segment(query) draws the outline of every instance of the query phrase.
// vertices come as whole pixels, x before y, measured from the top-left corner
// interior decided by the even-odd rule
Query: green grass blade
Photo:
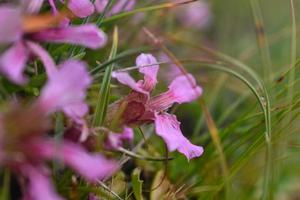
[[[97,102],[95,113],[93,121],[93,125],[94,127],[103,125],[105,118],[107,108],[109,101],[110,85],[111,79],[111,75],[114,67],[114,63],[111,63],[106,69],[104,75],[101,86],[98,99]],[[118,42],[118,31],[117,27],[115,27],[113,35],[113,42],[110,54],[109,59],[110,60],[115,58],[117,52]]]

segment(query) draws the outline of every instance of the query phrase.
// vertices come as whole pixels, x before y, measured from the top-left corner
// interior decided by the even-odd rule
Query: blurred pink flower
[[[50,180],[50,173],[45,163],[46,161],[55,160],[59,160],[89,181],[94,182],[112,175],[118,168],[118,164],[114,161],[108,160],[99,154],[89,154],[80,144],[74,143],[67,139],[63,139],[59,142],[46,135],[50,128],[49,115],[54,112],[61,111],[76,121],[80,122],[82,117],[86,113],[88,108],[84,100],[87,88],[91,82],[91,79],[87,72],[85,64],[79,61],[73,60],[69,60],[60,65],[59,68],[53,68],[46,84],[42,90],[39,98],[30,106],[26,108],[15,106],[6,113],[0,113],[0,162],[1,166],[10,168],[11,171],[26,178],[28,183],[24,199],[36,200],[45,199],[63,199],[56,194]],[[28,46],[36,45],[32,43]]]
[[[75,60],[69,60],[59,65],[59,68],[51,72],[47,82],[42,91],[37,103],[40,109],[42,109],[45,113],[49,113],[57,111],[62,111],[68,116],[78,123],[82,124],[83,122],[82,118],[88,111],[88,106],[84,100],[86,95],[86,91],[88,87],[92,82],[85,65],[83,62]]]
[[[180,122],[175,118],[177,116],[166,113],[166,110],[175,103],[185,103],[190,102],[198,98],[202,93],[202,89],[198,86],[197,86],[194,78],[191,74],[181,75],[175,78],[168,87],[168,91],[153,97],[149,97],[151,92],[157,84],[157,75],[159,67],[155,58],[150,54],[142,54],[136,58],[136,65],[139,66],[139,72],[144,74],[144,80],[139,80],[137,83],[127,72],[114,72],[113,77],[117,79],[121,83],[130,87],[133,91],[126,97],[122,100],[111,105],[110,108],[112,112],[119,106],[121,106],[124,101],[126,106],[122,118],[124,124],[131,124],[149,122],[154,122],[157,134],[163,138],[168,147],[169,151],[177,150],[185,155],[189,159],[200,156],[203,152],[203,147],[191,144],[183,135],[180,129]]]
[[[19,8],[8,5],[0,6],[0,27],[10,27],[7,29],[0,29],[0,43],[12,43],[12,46],[1,55],[0,56],[0,72],[13,82],[19,84],[26,84],[26,79],[23,74],[28,59],[31,54],[35,55],[41,58],[42,61],[49,62],[49,59],[44,59],[47,55],[43,48],[32,42],[34,41],[38,42],[42,41],[58,43],[66,43],[80,45],[90,48],[95,49],[105,46],[106,40],[106,35],[96,26],[92,24],[88,24],[77,26],[64,26],[56,28],[50,28],[32,33],[26,33],[22,31],[23,29],[21,21],[22,19],[22,14]],[[45,70],[49,73],[49,68]],[[42,64],[47,65],[47,62]]]
[[[178,8],[177,13],[177,15],[179,19],[182,23],[183,24],[187,26],[192,27],[199,29],[204,29],[210,24],[212,19],[212,15],[209,7],[205,0],[198,0],[200,1],[193,2]]]

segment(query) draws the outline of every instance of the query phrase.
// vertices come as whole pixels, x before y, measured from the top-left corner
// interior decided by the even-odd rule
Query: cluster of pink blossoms
[[[99,153],[91,153],[80,144],[66,138],[61,141],[57,141],[48,133],[52,130],[50,116],[56,112],[62,112],[71,120],[79,126],[87,126],[84,117],[88,112],[88,106],[85,100],[87,90],[92,81],[84,62],[72,59],[66,60],[57,66],[49,54],[39,43],[43,42],[64,43],[78,45],[93,49],[103,48],[107,40],[106,34],[93,24],[69,25],[68,19],[56,27],[49,27],[36,30],[27,31],[24,27],[23,17],[38,13],[43,4],[43,0],[23,0],[20,5],[6,4],[0,6],[0,27],[6,27],[0,29],[0,45],[7,46],[7,50],[0,54],[0,73],[9,80],[18,85],[25,85],[29,79],[24,74],[27,62],[35,58],[39,58],[44,66],[47,77],[47,81],[41,90],[38,98],[25,107],[19,103],[14,103],[4,112],[0,112],[0,161],[1,167],[8,168],[11,172],[22,176],[26,183],[26,188],[22,198],[30,200],[51,199],[62,199],[55,191],[51,183],[51,174],[46,162],[50,160],[58,160],[66,165],[90,182],[96,182],[113,174],[119,167],[116,161],[106,158]],[[201,95],[202,91],[195,81],[192,75],[180,75],[168,86],[169,90],[159,95],[153,97],[149,96],[157,83],[157,75],[159,67],[155,58],[149,54],[141,54],[136,61],[140,73],[144,74],[144,79],[137,82],[128,74],[124,72],[114,72],[113,75],[119,82],[132,88],[132,92],[127,96],[109,106],[109,111],[112,115],[120,109],[121,104],[126,102],[126,107],[120,120],[122,133],[109,133],[106,147],[116,149],[121,147],[124,141],[132,141],[133,135],[132,126],[136,124],[154,123],[157,134],[163,138],[168,147],[169,151],[177,150],[182,153],[189,159],[200,156],[203,152],[203,148],[192,144],[183,135],[180,130],[180,125],[175,116],[165,111],[175,103],[184,103],[193,101]],[[57,15],[59,11],[56,7],[58,3],[67,3],[67,7],[77,16],[81,18],[89,16],[95,12],[102,12],[109,0],[97,0],[93,3],[89,0],[63,0],[56,2],[50,0],[46,2],[51,6],[53,15]],[[135,0],[118,0],[106,15],[109,16],[122,11],[130,10],[135,5]]]

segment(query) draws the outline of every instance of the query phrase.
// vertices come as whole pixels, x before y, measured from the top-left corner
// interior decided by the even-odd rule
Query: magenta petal
[[[70,26],[52,29],[41,31],[32,35],[31,37],[36,40],[40,41],[44,41],[60,43],[66,43],[80,45],[90,48],[95,49],[102,47],[106,44],[107,38],[104,32],[96,26],[92,24],[87,24],[83,25],[77,26],[74,27]]]
[[[99,13],[102,12],[103,12],[107,5],[109,1],[107,0],[95,0],[95,7],[98,13],[99,11]]]
[[[92,14],[93,14],[94,10],[94,6],[91,2],[90,0],[68,0],[68,8],[77,16],[83,18],[88,16]]]
[[[155,126],[157,135],[161,136],[167,145],[169,151],[173,151],[176,150],[180,152],[185,155],[188,159],[192,159],[192,158],[201,156],[203,152],[203,148],[201,146],[197,146],[191,143],[190,142],[187,138],[185,138],[180,129],[180,122],[177,120],[175,115],[167,114],[169,113],[163,113],[161,114],[155,114]]]
[[[99,154],[90,154],[84,150],[81,146],[71,142],[65,141],[62,143],[57,143],[53,140],[44,140],[42,141],[36,141],[30,146],[35,150],[37,155],[45,158],[46,159],[59,159],[89,181],[94,182],[110,176],[118,169],[118,165],[116,161],[108,160]]]
[[[22,30],[22,25],[21,10],[11,6],[8,5],[4,5],[0,7],[0,43],[4,43],[5,44],[13,42],[21,39],[23,33]]]
[[[136,61],[136,65],[139,67],[139,72],[143,74],[144,74],[144,81],[142,86],[144,90],[149,91],[150,91],[154,88],[157,83],[157,75],[159,68],[159,66],[155,57],[150,54],[141,54],[137,57]]]
[[[63,112],[68,116],[73,119],[76,123],[81,124],[85,123],[84,122],[83,118],[87,113],[89,109],[87,104],[83,102],[78,102],[80,103],[71,104],[63,107]]]
[[[196,85],[196,83],[195,78],[190,74],[186,74],[188,75],[182,75],[175,78],[171,83],[168,88],[169,88],[169,92],[173,93],[172,94],[172,96],[175,102],[180,103],[185,103],[190,102],[198,98],[202,93],[202,88]]]
[[[80,115],[85,112],[85,108],[81,107],[84,103],[84,99],[86,95],[86,91],[91,82],[91,79],[88,73],[85,63],[75,60],[68,60],[60,65],[59,70],[51,76],[42,91],[39,101],[40,104],[47,113],[65,109],[69,110],[66,114],[70,113],[75,113],[75,115]],[[73,109],[72,112],[68,109]]]
[[[42,200],[40,199],[47,200],[63,200],[56,192],[51,182],[50,177],[46,176],[41,169],[36,169],[36,168],[32,166],[27,165],[21,169],[24,175],[28,178],[29,182],[27,193],[27,199],[34,200]]]
[[[29,42],[28,40],[27,45],[33,54],[40,58],[45,68],[46,72],[49,78],[50,77],[57,71],[56,66],[53,60],[45,49],[44,49],[39,45],[33,42]]]
[[[148,94],[148,92],[144,91],[136,81],[126,72],[113,72],[112,75],[113,78],[115,78],[121,83],[125,85],[130,87],[132,89],[138,92]]]
[[[134,135],[132,128],[125,126],[122,133],[118,133],[110,132],[107,139],[106,147],[109,149],[114,149],[116,150],[123,146],[123,142],[127,142],[131,143],[133,141]]]
[[[0,60],[0,72],[7,76],[7,78],[18,84],[23,84],[27,81],[23,74],[26,64],[26,62],[28,58],[28,53],[26,48],[23,43],[21,41],[14,44],[14,45],[1,55]]]

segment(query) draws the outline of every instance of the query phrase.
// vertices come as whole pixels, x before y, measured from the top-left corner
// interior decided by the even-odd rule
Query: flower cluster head
[[[157,83],[157,75],[159,68],[156,58],[150,54],[140,54],[136,60],[136,64],[139,68],[139,72],[144,75],[144,80],[135,81],[127,72],[123,72],[117,71],[113,73],[113,77],[117,79],[121,83],[128,86],[132,89],[132,92],[121,100],[114,103],[109,107],[111,115],[114,116],[120,107],[125,107],[121,119],[122,123],[129,126],[135,124],[139,124],[153,122],[154,124],[157,135],[161,136],[166,143],[170,152],[176,150],[185,155],[189,159],[200,156],[203,152],[203,147],[195,145],[185,138],[180,129],[180,124],[175,115],[167,113],[167,109],[171,107],[175,103],[185,103],[190,102],[198,98],[202,94],[202,90],[196,83],[194,77],[190,74],[184,74],[176,77],[170,84],[167,91],[151,98],[151,94]]]
[[[99,153],[90,153],[84,146],[65,137],[59,141],[52,136],[53,129],[50,115],[56,112],[62,112],[79,127],[85,127],[86,123],[84,118],[89,109],[85,99],[88,88],[92,82],[85,63],[81,61],[73,59],[66,60],[57,66],[47,51],[41,46],[39,42],[65,43],[79,45],[93,49],[97,49],[104,46],[106,42],[106,34],[94,24],[87,24],[74,26],[60,21],[56,26],[32,26],[30,19],[39,11],[42,5],[42,0],[35,1],[31,0],[18,6],[11,4],[0,5],[0,26],[5,28],[0,28],[0,45],[8,47],[0,56],[0,73],[15,84],[23,85],[27,83],[27,78],[24,74],[27,61],[37,56],[42,62],[47,76],[47,81],[41,90],[38,98],[26,106],[16,103],[9,106],[5,111],[0,113],[0,166],[7,168],[13,173],[17,175],[26,183],[22,199],[34,200],[47,199],[62,199],[56,192],[51,183],[51,171],[46,162],[53,160],[58,160],[90,182],[96,182],[112,175],[118,168],[117,162],[106,158]],[[88,1],[71,1],[67,1],[70,10],[80,17],[84,17],[90,11],[86,8],[92,3]],[[54,1],[49,0],[50,5],[54,8]],[[56,9],[54,15],[59,14]]]
[[[52,71],[53,65],[46,51],[37,42],[44,42],[65,43],[79,45],[90,48],[95,49],[102,47],[106,44],[106,34],[93,24],[87,24],[75,26],[58,25],[57,27],[52,27],[40,28],[37,30],[31,27],[28,28],[28,24],[23,19],[25,15],[32,14],[30,13],[23,13],[22,8],[11,5],[4,5],[0,7],[0,27],[9,27],[6,29],[0,29],[0,44],[11,45],[0,57],[0,72],[9,79],[17,84],[26,84],[26,78],[23,74],[27,62],[31,55],[39,57],[45,66],[48,77]]]
[[[89,181],[94,182],[111,175],[118,167],[116,162],[105,158],[100,154],[90,154],[80,145],[69,140],[57,141],[46,134],[51,130],[49,115],[54,112],[59,111],[64,112],[73,119],[81,122],[83,116],[86,112],[87,106],[84,101],[86,90],[91,81],[84,63],[74,60],[69,60],[59,66],[51,75],[41,92],[41,96],[34,102],[26,108],[16,106],[12,109],[4,113],[1,113],[0,123],[1,151],[0,162],[2,166],[8,167],[14,172],[22,175],[28,182],[25,197],[29,199],[61,199],[54,191],[53,187],[50,180],[50,172],[45,162],[49,160],[59,160],[71,168]]]

